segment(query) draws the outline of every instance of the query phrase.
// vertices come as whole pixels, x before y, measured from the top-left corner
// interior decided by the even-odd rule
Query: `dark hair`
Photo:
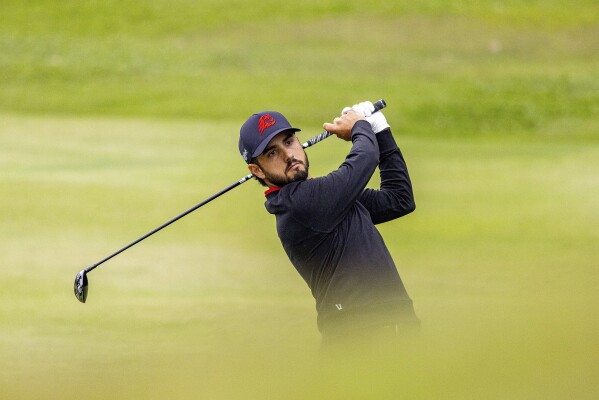
[[[254,175],[254,177],[260,184],[261,185],[265,187],[268,187],[264,180]],[[262,168],[257,159],[257,157],[254,157],[250,162],[251,164],[255,164]]]

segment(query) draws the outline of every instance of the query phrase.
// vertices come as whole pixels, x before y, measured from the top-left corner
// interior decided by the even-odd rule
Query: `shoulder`
[[[339,191],[341,188],[330,184],[333,183],[326,177],[310,178],[304,181],[293,182],[284,186],[279,190],[268,195],[266,203],[267,210],[272,214],[289,213],[301,216],[311,215],[318,210],[323,210],[327,203],[327,199],[331,199],[334,191]]]
[[[275,190],[270,190],[266,192],[266,201],[265,206],[270,213],[275,214],[292,209],[298,204],[301,204],[300,198],[304,198],[303,192],[304,192],[302,184],[307,181],[303,181],[299,182],[293,182]]]

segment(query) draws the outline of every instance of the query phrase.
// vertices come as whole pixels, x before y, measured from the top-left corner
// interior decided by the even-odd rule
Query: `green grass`
[[[0,356],[0,398],[84,398],[335,399],[596,399],[599,391],[597,246],[599,239],[599,7],[595,1],[437,1],[347,3],[338,0],[290,2],[216,1],[1,2],[0,6]],[[263,109],[279,109],[302,128],[301,139],[309,139],[346,104],[383,97],[389,103],[386,114],[408,160],[418,205],[415,214],[380,227],[423,322],[422,337],[402,343],[398,359],[374,359],[359,353],[332,365],[319,359],[314,304],[307,287],[288,262],[276,235],[273,218],[264,211],[261,186],[250,181],[91,272],[88,304],[82,305],[75,300],[71,286],[76,273],[247,174],[237,150],[238,128],[250,113]],[[330,138],[309,150],[313,176],[325,174],[339,165],[349,145]]]
[[[592,1],[564,2],[452,2],[420,1],[408,6],[379,1],[367,6],[338,1],[316,1],[293,3],[221,1],[197,4],[185,1],[119,2],[86,3],[76,2],[7,2],[2,5],[3,22],[0,26],[0,110],[42,113],[183,117],[217,120],[242,119],[258,109],[278,108],[303,125],[331,117],[332,106],[383,97],[402,111],[405,130],[422,135],[521,135],[596,138],[599,95],[598,6]]]
[[[351,360],[333,369],[319,364],[313,300],[280,248],[272,219],[262,207],[262,189],[254,182],[249,182],[112,260],[91,274],[88,304],[78,304],[71,291],[75,273],[244,175],[229,123],[4,116],[0,137],[2,168],[1,249],[4,266],[0,283],[1,350],[6,367],[0,374],[0,383],[8,398],[61,398],[73,393],[86,393],[86,397],[265,398],[379,398],[404,394],[418,398],[593,398],[596,393],[597,355],[594,336],[599,324],[593,312],[597,306],[595,248],[598,238],[599,148],[577,143],[522,142],[490,140],[447,140],[399,136],[412,172],[419,210],[404,220],[380,227],[424,321],[422,338],[404,349],[399,364]],[[323,172],[343,157],[348,145],[331,139],[310,150],[315,173]]]

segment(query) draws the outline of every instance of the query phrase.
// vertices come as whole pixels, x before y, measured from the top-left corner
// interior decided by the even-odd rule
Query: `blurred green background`
[[[1,1],[0,6],[0,171],[0,398],[186,398],[461,399],[595,399],[599,394],[598,297],[599,189],[599,4],[595,1],[415,1],[409,2],[281,1]],[[302,129],[300,139],[311,138],[347,104],[386,98],[386,114],[409,165],[418,209],[406,218],[380,226],[424,325],[421,337],[402,343],[400,356],[390,361],[351,355],[330,365],[319,358],[314,304],[309,291],[286,258],[275,233],[274,219],[264,210],[262,190],[256,182],[247,183],[90,273],[90,294],[85,306],[74,298],[71,285],[76,273],[247,174],[237,150],[238,127],[252,112],[276,108]],[[334,138],[309,149],[313,176],[324,175],[339,165],[350,146]]]

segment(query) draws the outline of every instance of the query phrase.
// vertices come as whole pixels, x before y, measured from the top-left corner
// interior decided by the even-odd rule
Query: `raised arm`
[[[359,200],[369,211],[372,219],[375,224],[386,222],[403,216],[410,213],[415,210],[415,204],[411,182],[406,163],[399,148],[396,143],[390,129],[385,129],[377,134],[376,138],[379,145],[380,156],[379,157],[379,168],[381,181],[380,190],[366,189],[362,194]]]
[[[292,186],[287,201],[296,204],[292,208],[296,214],[295,218],[309,225],[312,229],[327,232],[334,228],[345,216],[360,197],[376,169],[379,152],[377,140],[369,125],[366,121],[357,120],[351,130],[352,148],[339,168],[325,176],[307,180],[300,185]]]

